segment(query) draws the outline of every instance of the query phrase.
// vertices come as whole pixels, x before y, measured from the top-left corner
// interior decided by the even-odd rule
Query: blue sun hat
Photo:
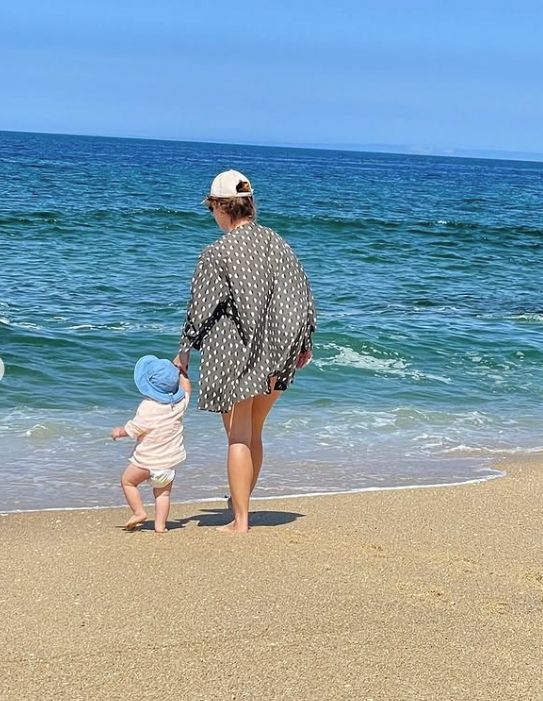
[[[145,355],[138,360],[134,369],[134,380],[138,389],[144,396],[163,404],[174,404],[182,400],[186,392],[180,387],[179,381],[180,377],[180,371],[171,361],[164,359],[160,359],[153,355]]]

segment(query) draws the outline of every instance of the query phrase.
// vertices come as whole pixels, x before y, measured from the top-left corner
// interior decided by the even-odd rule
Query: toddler
[[[147,519],[138,485],[147,480],[152,484],[155,501],[155,532],[164,534],[170,507],[170,497],[176,466],[183,462],[186,456],[183,440],[183,429],[182,420],[189,401],[191,390],[190,382],[172,362],[147,354],[137,361],[134,371],[135,384],[145,398],[141,402],[133,419],[129,420],[124,427],[115,427],[110,434],[114,440],[129,436],[137,441],[121,479],[121,483],[127,502],[134,515],[125,524],[126,530],[133,530]]]

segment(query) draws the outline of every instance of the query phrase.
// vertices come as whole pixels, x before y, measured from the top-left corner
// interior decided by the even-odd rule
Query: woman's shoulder
[[[221,239],[220,239],[204,247],[201,252],[198,260],[202,263],[209,262],[215,262],[221,258],[222,247],[220,246]]]
[[[214,262],[219,264],[223,263],[227,263],[234,259],[237,255],[241,254],[247,245],[249,240],[254,244],[272,248],[273,251],[282,248],[287,250],[291,250],[286,242],[274,229],[255,222],[251,223],[226,233],[222,237],[205,247],[201,254],[201,260]]]
[[[264,228],[268,235],[272,246],[277,250],[279,250],[289,254],[294,254],[293,250],[287,240],[273,229],[269,227],[264,227]]]
[[[253,227],[257,232],[265,234],[269,236],[277,237],[281,238],[273,228],[262,224],[261,223],[253,222]]]
[[[249,232],[252,238],[258,238],[267,244],[283,246],[281,245],[287,245],[285,240],[271,227],[258,223],[254,222],[249,225]]]

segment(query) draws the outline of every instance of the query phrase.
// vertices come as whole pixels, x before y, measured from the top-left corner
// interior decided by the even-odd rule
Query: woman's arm
[[[181,361],[185,360],[188,366],[188,355],[184,358],[180,357],[192,348],[199,350],[206,334],[223,313],[223,308],[229,297],[229,288],[222,270],[218,262],[207,248],[200,257],[193,277],[191,289],[191,297],[188,305],[186,319],[182,331],[179,357]]]
[[[307,294],[307,311],[306,328],[304,338],[302,345],[302,354],[308,353],[311,354],[312,350],[312,335],[316,328],[316,311],[314,299],[310,284],[305,272],[303,274],[305,279]]]
[[[313,348],[312,335],[316,328],[316,312],[314,298],[309,281],[300,263],[300,267],[305,280],[307,295],[307,309],[306,326],[300,354],[295,365],[297,369],[302,369],[311,362]]]
[[[190,358],[190,351],[181,351],[173,358],[172,363],[180,370],[182,378],[188,378],[188,369]]]
[[[187,396],[189,398],[192,391],[192,388],[190,380],[185,376],[182,374],[180,377],[180,385],[183,390]]]

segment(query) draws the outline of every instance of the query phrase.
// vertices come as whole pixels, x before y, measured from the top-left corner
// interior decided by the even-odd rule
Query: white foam
[[[34,330],[41,330],[43,327],[32,322],[20,322],[18,323],[14,323],[13,326],[14,326],[25,329]]]
[[[407,363],[401,359],[380,359],[372,356],[359,353],[349,348],[341,348],[338,354],[330,360],[328,364],[350,366],[370,370],[376,372],[381,372],[404,375],[407,367]]]
[[[34,432],[42,431],[47,430],[47,427],[41,424],[36,424],[29,429],[25,431],[24,435],[28,437],[32,436]]]
[[[416,369],[409,369],[409,364],[403,358],[377,358],[371,355],[357,352],[351,348],[340,346],[334,343],[330,343],[320,346],[326,350],[333,350],[337,351],[336,355],[327,359],[321,359],[314,361],[316,366],[320,368],[335,365],[353,367],[378,373],[407,377],[417,380],[427,379],[449,384],[451,383],[450,378],[438,375],[427,374]]]
[[[531,454],[543,452],[543,446],[538,446],[530,448],[520,447],[509,448],[478,446],[470,446],[461,444],[450,448],[444,449],[441,453],[453,454],[456,453],[468,453],[478,455],[504,455]]]
[[[543,323],[543,313],[521,313],[523,314],[512,315],[505,318],[510,319],[508,320],[529,321]]]
[[[333,365],[347,366],[370,370],[376,372],[384,372],[390,374],[397,374],[404,375],[407,367],[407,362],[400,358],[387,358],[380,359],[370,355],[356,352],[352,348],[340,346],[334,343],[323,344],[322,348],[337,351],[336,355],[331,358],[318,360],[314,363],[319,367],[323,367]]]
[[[105,331],[129,333],[144,330],[148,330],[159,331],[165,333],[170,333],[175,331],[177,327],[160,322],[147,323],[127,322],[123,321],[117,322],[92,324],[94,323],[86,323],[74,324],[66,326],[59,324],[54,326],[42,325],[26,321],[13,321],[4,316],[0,316],[0,324],[26,330],[37,331],[56,331],[60,330],[69,331]],[[52,317],[51,321],[66,321],[66,317]]]

